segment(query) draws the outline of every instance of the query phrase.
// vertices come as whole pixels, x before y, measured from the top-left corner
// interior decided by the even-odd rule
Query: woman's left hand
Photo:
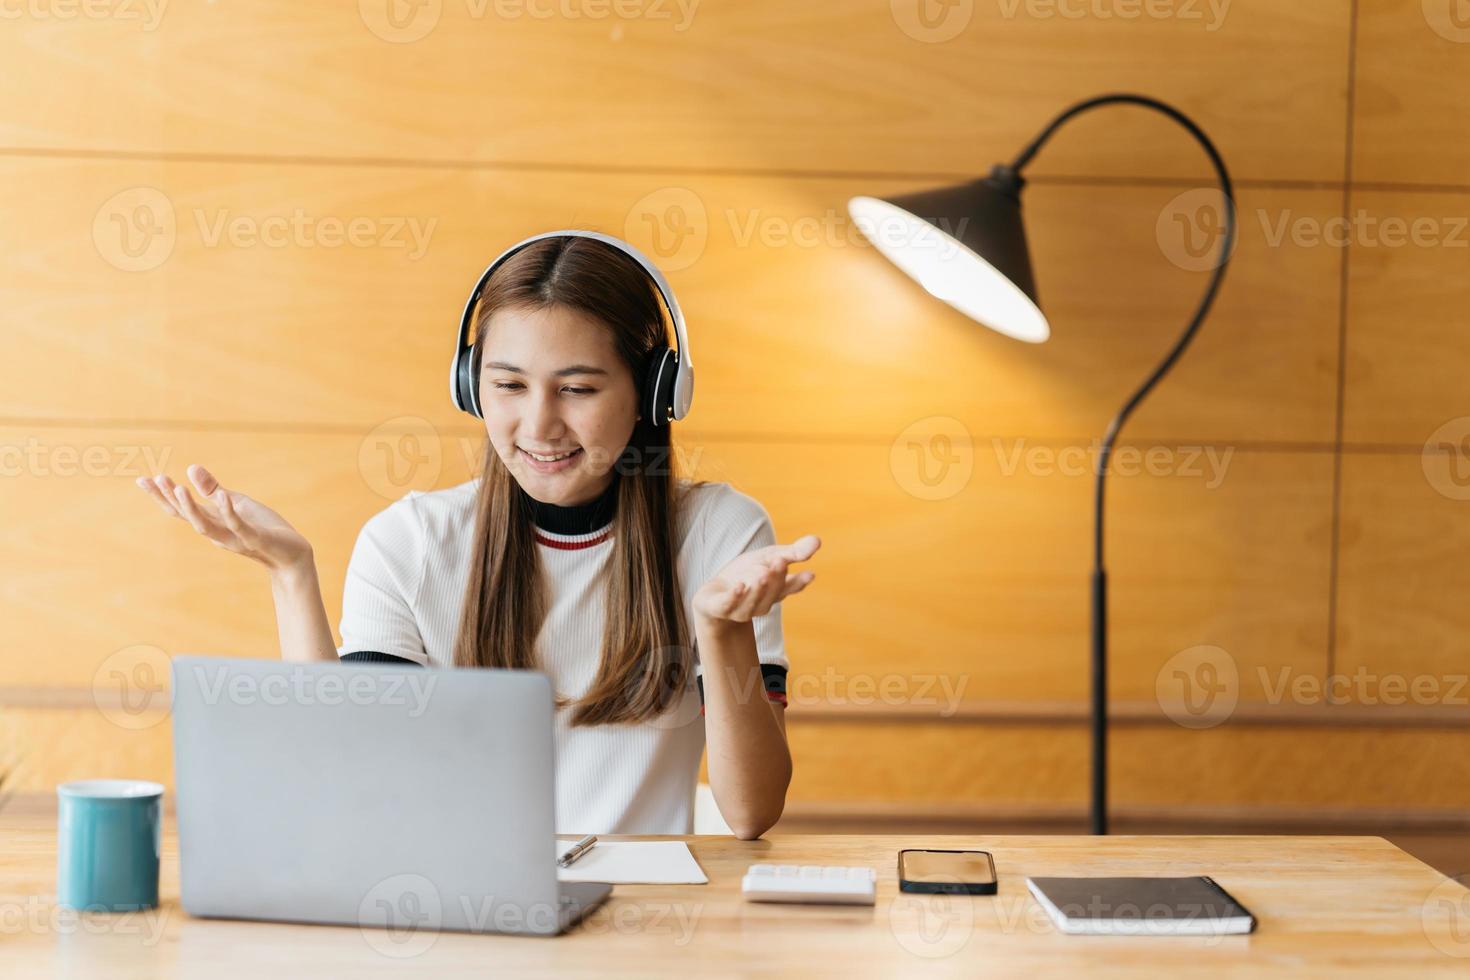
[[[693,601],[695,612],[704,619],[743,622],[766,614],[775,603],[804,589],[815,577],[811,570],[788,575],[788,568],[793,563],[810,559],[820,547],[820,539],[814,535],[806,535],[789,544],[778,544],[743,553],[731,561],[697,591]]]

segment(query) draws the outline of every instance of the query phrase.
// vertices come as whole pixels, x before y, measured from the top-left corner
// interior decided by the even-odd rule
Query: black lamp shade
[[[865,236],[886,257],[935,296],[980,323],[1010,337],[1037,344],[1050,336],[1049,324],[1040,309],[1021,212],[1021,178],[1006,167],[997,167],[990,176],[960,185],[887,198],[855,197],[848,202],[849,213]]]

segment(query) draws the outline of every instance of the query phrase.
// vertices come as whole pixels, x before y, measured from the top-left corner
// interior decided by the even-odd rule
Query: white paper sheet
[[[708,880],[684,841],[599,841],[568,868],[557,867],[558,880],[573,882],[602,882],[632,884],[707,884]],[[565,854],[576,841],[559,841],[558,855]]]

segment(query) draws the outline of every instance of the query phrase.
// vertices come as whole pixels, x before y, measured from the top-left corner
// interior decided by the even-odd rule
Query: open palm
[[[311,545],[294,527],[271,508],[236,490],[228,490],[203,466],[194,464],[187,468],[188,477],[209,507],[196,501],[187,486],[175,485],[167,475],[161,474],[152,479],[141,477],[136,481],[166,513],[184,520],[218,547],[246,556],[274,570],[285,569],[311,556]]]
[[[820,539],[814,535],[806,535],[789,544],[777,544],[743,553],[732,560],[698,590],[693,602],[696,613],[709,619],[745,622],[768,613],[772,606],[786,597],[801,591],[816,577],[810,570],[789,575],[788,570],[792,563],[809,560],[821,546]]]

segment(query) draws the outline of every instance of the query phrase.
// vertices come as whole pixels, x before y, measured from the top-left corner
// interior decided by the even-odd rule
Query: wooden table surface
[[[388,934],[384,930],[198,919],[178,907],[178,850],[171,817],[165,819],[160,908],[132,914],[80,914],[55,907],[56,842],[54,809],[11,807],[0,813],[0,965],[4,977],[207,978],[377,976],[409,968],[442,978],[552,972],[559,976],[766,975],[802,977],[930,974],[974,977],[1069,974],[1185,977],[1231,975],[1470,977],[1470,891],[1379,838],[1253,837],[777,836],[748,843],[725,837],[684,837],[711,880],[706,886],[616,886],[612,899],[571,932],[558,938],[442,933]],[[1258,916],[1257,932],[1239,937],[1075,937],[1056,932],[1024,887],[1027,875],[1179,875],[1208,872]],[[746,866],[755,862],[862,864],[878,869],[878,900],[873,908],[745,904],[738,885]],[[896,891],[896,853],[903,847],[982,848],[993,853],[1001,881],[995,897],[912,896]]]

